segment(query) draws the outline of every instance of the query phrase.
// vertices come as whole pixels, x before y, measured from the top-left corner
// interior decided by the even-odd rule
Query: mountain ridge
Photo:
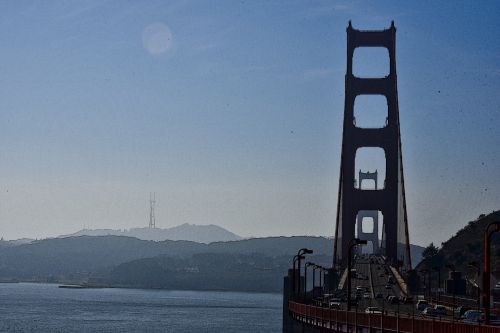
[[[58,236],[57,238],[62,238],[82,236],[119,236],[132,237],[144,240],[160,241],[171,240],[183,240],[206,244],[215,242],[236,241],[243,238],[224,228],[214,224],[200,225],[185,223],[169,228],[153,228],[145,227],[126,229],[121,230],[117,229],[83,229],[71,234]]]

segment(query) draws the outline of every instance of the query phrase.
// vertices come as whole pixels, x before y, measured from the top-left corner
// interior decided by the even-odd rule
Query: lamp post
[[[306,262],[304,265],[304,294],[306,298],[307,296],[307,267],[311,266],[315,266],[315,264],[311,262]],[[313,279],[313,291],[314,289],[314,277]],[[314,271],[313,269],[313,273],[314,275]]]
[[[435,265],[432,269],[432,270],[437,271],[438,275],[438,279],[437,292],[437,297],[438,303],[439,305],[440,299],[440,295],[441,281],[440,268],[436,266]]]
[[[421,289],[419,285],[419,288],[422,291],[423,288],[424,294],[424,299],[425,297],[425,293],[426,281],[425,270],[419,270],[418,272],[422,274],[423,274],[423,280],[424,278],[423,285],[423,286]]]
[[[313,278],[312,295],[313,299],[315,296],[315,282],[316,280],[315,275],[316,277],[315,273],[316,269],[318,269],[320,266],[316,264],[314,264],[313,267]]]
[[[478,290],[477,293],[477,309],[479,312],[480,306],[480,300],[481,290],[479,281],[480,275],[480,266],[479,262],[475,261],[468,263],[468,267],[475,268],[476,268],[477,279],[476,281]]]
[[[300,286],[301,266],[301,260],[304,259],[306,254],[312,254],[313,252],[313,250],[306,248],[300,248],[296,256],[298,264],[298,271],[296,274],[295,268],[295,264],[293,268],[294,276],[294,280],[295,280],[295,276],[298,276],[298,284],[296,288],[297,291],[300,296]],[[294,288],[295,286],[295,281],[294,282]]]
[[[485,324],[488,325],[490,324],[490,302],[491,294],[490,279],[491,269],[490,265],[491,259],[491,250],[490,246],[492,234],[496,232],[500,232],[500,221],[496,221],[488,224],[484,230],[483,237],[484,256],[483,277],[483,286],[482,290],[483,300],[483,306],[485,309]]]
[[[419,271],[424,275],[424,297],[425,297],[427,293],[431,299],[432,297],[432,296],[429,290],[430,280],[430,271],[427,269],[423,269]],[[427,276],[427,280],[426,278]]]
[[[347,306],[347,310],[350,311],[351,307],[351,270],[352,258],[351,260],[352,254],[352,250],[355,246],[360,245],[365,245],[367,244],[367,240],[362,240],[358,238],[355,238],[350,241],[348,248],[347,268],[348,270],[347,274],[348,285]]]
[[[327,278],[329,277],[328,275],[330,271],[330,269],[326,267],[323,267],[322,271],[323,273],[323,285],[322,289],[324,293],[328,293],[329,291],[329,289],[327,291],[327,287],[329,288],[329,284],[327,284]]]
[[[316,267],[319,271],[319,285],[318,285],[321,289],[322,283],[322,273],[323,267],[320,265],[316,265]]]
[[[298,293],[297,291],[299,287],[298,288],[297,281],[297,277],[296,262],[298,261],[299,257],[302,259],[306,258],[302,255],[295,255],[293,258],[293,274],[292,278],[293,292],[294,295],[297,295]],[[300,275],[299,277],[299,282],[300,280]]]
[[[450,269],[453,273],[453,280],[452,278],[453,284],[453,315],[452,319],[454,322],[455,316],[456,298],[456,286],[455,271],[455,267],[453,264],[449,264],[445,266]]]

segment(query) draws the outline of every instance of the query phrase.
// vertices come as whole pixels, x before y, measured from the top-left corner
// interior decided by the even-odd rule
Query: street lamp
[[[479,280],[480,276],[480,266],[479,262],[475,261],[468,263],[468,267],[475,268],[476,268],[477,279],[476,280],[478,290],[477,295],[477,308],[479,311],[480,307],[480,298],[481,292]]]
[[[298,292],[299,287],[297,284],[297,279],[296,262],[300,259],[298,258],[302,259],[306,258],[302,255],[295,255],[293,258],[293,274],[292,278],[293,292],[296,296],[298,294],[297,290]],[[299,277],[299,282],[300,280],[300,275]],[[300,286],[300,283],[299,284]]]
[[[436,266],[435,265],[432,269],[433,271],[437,271],[438,275],[438,282],[437,291],[437,295],[438,305],[440,301],[440,297],[441,281],[440,268]]]
[[[315,273],[316,269],[320,269],[318,268],[322,267],[316,264],[314,264],[313,267],[313,277],[312,294],[313,299],[315,296],[315,280],[316,282]]]
[[[348,268],[347,276],[348,288],[347,293],[348,291],[347,300],[347,310],[350,311],[351,307],[351,299],[350,301],[351,295],[351,272],[352,258],[351,260],[352,254],[352,250],[355,246],[360,245],[365,245],[367,244],[367,240],[362,240],[358,238],[353,238],[350,242],[348,247],[347,270]]]
[[[453,264],[449,264],[445,266],[450,269],[453,273],[452,277],[453,285],[453,322],[455,318],[456,297],[456,286],[455,271],[455,267]]]
[[[303,257],[307,254],[312,254],[313,252],[313,250],[306,248],[300,248],[296,256],[298,264],[298,272],[296,275],[295,266],[295,260],[294,263],[293,269],[294,275],[294,280],[295,280],[295,276],[298,276],[298,285],[296,289],[298,292],[299,295],[300,293],[300,286],[301,266],[301,260],[305,258]],[[295,286],[295,281],[294,282],[294,288]]]
[[[307,298],[307,267],[313,266],[314,267],[315,265],[314,263],[310,262],[306,262],[304,265],[304,293]],[[313,291],[314,289],[314,269],[313,270]]]
[[[322,274],[324,267],[320,265],[316,265],[317,267],[315,268],[319,269],[319,287],[322,288]]]
[[[423,274],[424,278],[424,284],[423,282],[424,288],[424,299],[427,293],[428,295],[429,293],[429,297],[432,298],[432,296],[429,290],[428,291],[430,284],[430,271],[427,269],[423,269],[419,271]]]

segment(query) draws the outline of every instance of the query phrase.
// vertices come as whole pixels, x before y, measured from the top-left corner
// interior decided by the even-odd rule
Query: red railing
[[[500,333],[500,327],[488,326],[477,324],[470,324],[459,322],[454,322],[424,319],[412,317],[401,317],[392,315],[372,314],[332,309],[303,304],[289,301],[289,310],[294,319],[327,332],[348,331],[347,327],[369,328],[390,331],[409,333],[416,333],[420,332],[427,333]]]
[[[469,306],[472,309],[477,309],[477,300],[468,298],[460,297],[457,296],[454,301],[453,296],[445,295],[440,295],[438,303],[438,298],[434,297],[430,299],[426,297],[426,299],[431,301],[431,303],[444,305],[450,308],[454,307],[458,308],[458,306],[463,305]],[[492,302],[493,309],[490,309],[490,313],[495,315],[500,316],[500,302]],[[480,310],[484,312],[484,307]]]

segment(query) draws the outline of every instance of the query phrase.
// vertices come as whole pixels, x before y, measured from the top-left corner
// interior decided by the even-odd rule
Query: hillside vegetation
[[[467,266],[472,262],[480,262],[482,268],[483,256],[483,231],[488,224],[493,221],[500,221],[500,210],[487,215],[482,215],[477,219],[468,223],[465,227],[461,229],[441,246],[433,256],[431,252],[427,256],[417,267],[417,269],[428,269],[437,266],[442,268],[446,274],[449,270],[445,265],[453,264],[457,271],[470,272],[469,276],[475,271]],[[492,239],[492,272],[498,278],[500,278],[500,233],[496,233]]]

